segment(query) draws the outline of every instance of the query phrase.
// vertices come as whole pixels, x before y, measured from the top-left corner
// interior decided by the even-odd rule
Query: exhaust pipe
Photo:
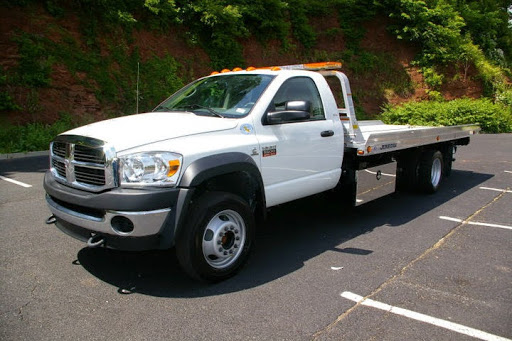
[[[94,248],[99,247],[105,245],[105,240],[103,236],[99,235],[92,235],[87,242],[87,246],[90,248]]]
[[[55,216],[53,215],[52,215],[47,219],[46,219],[45,223],[49,225],[54,224],[57,220]]]

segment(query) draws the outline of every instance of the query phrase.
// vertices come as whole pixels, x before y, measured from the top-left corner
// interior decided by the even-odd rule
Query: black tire
[[[224,280],[236,274],[246,262],[253,244],[255,228],[254,216],[248,204],[240,197],[230,193],[222,192],[207,192],[201,196],[191,205],[185,225],[176,240],[176,253],[180,264],[186,273],[194,279],[209,282],[216,282]]]
[[[444,174],[444,165],[443,156],[441,152],[432,150],[427,150],[422,154],[419,165],[418,174],[418,187],[420,191],[429,194],[435,193],[440,187],[441,182]]]

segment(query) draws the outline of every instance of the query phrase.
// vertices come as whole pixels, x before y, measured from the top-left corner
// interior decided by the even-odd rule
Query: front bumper
[[[136,250],[163,249],[171,247],[174,242],[174,236],[177,223],[177,215],[179,198],[187,191],[174,188],[128,189],[118,188],[101,193],[92,193],[66,186],[56,181],[48,171],[44,180],[44,187],[47,193],[46,198],[50,209],[56,220],[55,225],[66,233],[77,239],[85,241],[94,236],[100,236],[104,239],[106,247],[123,250]]]

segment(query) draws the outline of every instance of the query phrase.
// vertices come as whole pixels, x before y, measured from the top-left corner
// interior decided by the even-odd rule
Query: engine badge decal
[[[250,124],[243,124],[242,126],[241,124],[240,130],[242,133],[248,135],[253,133],[253,126]]]
[[[274,146],[270,146],[264,147],[262,149],[262,155],[263,157],[274,156],[277,154],[276,145],[272,145]]]

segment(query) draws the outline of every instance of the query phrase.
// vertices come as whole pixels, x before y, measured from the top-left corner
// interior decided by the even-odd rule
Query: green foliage
[[[383,0],[382,2],[386,7],[389,12],[390,17],[394,19],[396,24],[392,27],[394,32],[399,39],[405,39],[421,46],[422,50],[420,62],[424,65],[443,64],[457,60],[458,52],[457,47],[462,42],[461,29],[465,24],[464,20],[454,8],[444,0],[434,0],[430,1],[416,0]]]
[[[8,90],[7,85],[7,75],[4,74],[3,66],[2,68],[0,68],[1,72],[0,77],[0,111],[18,110],[20,108],[19,107],[15,102]]]
[[[454,5],[465,20],[466,26],[462,28],[462,33],[470,35],[474,44],[480,47],[480,48],[490,60],[500,65],[508,67],[512,66],[512,30],[509,26],[509,15],[506,10],[511,4],[509,0],[469,0],[467,1],[452,1]]]
[[[140,111],[148,111],[152,109],[164,99],[178,90],[184,85],[182,79],[177,76],[177,73],[180,66],[173,57],[167,55],[162,58],[154,56],[145,63],[142,64],[140,68],[141,79],[139,91],[142,100],[141,102]]]
[[[438,90],[443,81],[443,77],[434,70],[436,66],[456,65],[463,68],[466,76],[467,71],[471,65],[475,65],[484,83],[486,90],[486,95],[499,99],[505,98],[504,103],[508,102],[506,93],[511,89],[504,75],[505,71],[499,67],[511,67],[512,58],[512,30],[509,26],[507,9],[511,4],[505,0],[433,0],[429,1],[417,0],[380,0],[383,10],[395,21],[391,28],[398,38],[407,40],[416,44],[421,48],[416,62],[422,67],[426,82],[429,86],[428,92],[431,98],[441,97]]]
[[[290,23],[286,20],[284,20],[289,6],[287,2],[280,0],[263,0],[259,1],[245,0],[237,0],[237,3],[240,9],[243,14],[244,24],[248,31],[262,41],[267,41],[271,39],[279,39],[286,45],[287,40],[291,27]],[[275,19],[279,17],[279,21]]]
[[[350,69],[359,77],[364,77],[373,79],[380,92],[391,90],[396,93],[404,96],[411,93],[413,89],[412,81],[407,73],[400,64],[397,63],[395,57],[388,53],[384,53],[370,52],[359,48],[357,56],[350,49],[343,54],[341,58],[345,64],[350,65]]]
[[[422,75],[423,73],[425,83],[431,88],[434,89],[439,89],[442,84],[444,77],[442,74],[437,73],[435,69],[432,67],[426,67],[422,68]]]
[[[308,15],[308,9],[305,0],[290,0],[289,3],[290,20],[294,37],[307,49],[312,48],[316,43],[316,34],[313,29],[309,24]]]
[[[50,85],[51,82],[50,75],[54,59],[46,53],[46,49],[44,43],[45,39],[39,36],[26,33],[22,33],[12,38],[18,45],[18,52],[20,56],[17,72],[17,83],[23,85],[30,87],[46,87]]]
[[[11,153],[32,151],[47,150],[50,142],[55,136],[74,127],[70,114],[63,114],[59,120],[52,124],[33,123],[23,126],[0,126],[0,153]]]
[[[505,133],[512,132],[512,107],[498,103],[494,103],[488,99],[483,99],[475,100],[466,98],[445,102],[441,102],[437,101],[411,102],[395,107],[386,107],[381,117],[384,122],[392,124],[404,124],[434,126],[449,126],[463,124],[479,123],[483,132],[492,133]]]
[[[371,0],[339,0],[333,2],[333,7],[338,9],[340,26],[346,40],[347,47],[350,49],[358,49],[360,41],[364,36],[366,32],[362,24],[365,21],[371,20],[376,15],[378,10],[377,1]]]

